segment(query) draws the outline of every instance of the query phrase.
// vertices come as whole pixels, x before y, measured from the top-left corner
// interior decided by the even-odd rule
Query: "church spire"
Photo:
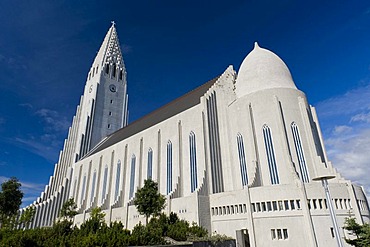
[[[119,40],[116,29],[116,23],[112,20],[112,24],[106,35],[102,44],[94,61],[94,65],[99,65],[99,67],[104,68],[108,65],[109,66],[116,65],[118,70],[125,70],[125,68],[123,60],[122,52],[120,48]]]

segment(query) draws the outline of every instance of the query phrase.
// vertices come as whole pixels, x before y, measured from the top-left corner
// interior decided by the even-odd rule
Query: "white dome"
[[[242,63],[239,70],[238,75],[236,82],[236,92],[239,97],[248,94],[258,91],[266,89],[277,88],[286,88],[297,89],[293,81],[292,77],[288,68],[284,62],[274,53],[266,49],[260,48],[256,42],[254,48],[246,57]]]

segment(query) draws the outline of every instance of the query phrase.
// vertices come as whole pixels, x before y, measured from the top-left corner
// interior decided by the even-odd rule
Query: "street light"
[[[333,175],[324,175],[326,176],[322,176],[314,178],[313,179],[313,180],[318,181],[320,180],[324,189],[328,206],[329,208],[330,215],[335,233],[335,237],[337,242],[337,246],[339,247],[343,247],[343,245],[342,241],[340,237],[339,228],[337,223],[336,216],[334,210],[330,193],[328,185],[328,179],[331,179],[336,177]]]

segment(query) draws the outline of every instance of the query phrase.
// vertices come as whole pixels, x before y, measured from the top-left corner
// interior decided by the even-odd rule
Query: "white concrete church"
[[[327,157],[315,109],[308,104],[305,94],[297,88],[287,66],[276,54],[255,44],[254,49],[246,56],[237,73],[230,65],[222,74],[175,100],[134,122],[127,125],[127,90],[126,71],[114,23],[110,28],[88,74],[84,92],[70,128],[53,175],[44,191],[34,204],[37,210],[32,227],[50,226],[54,222],[63,203],[69,198],[75,198],[79,213],[74,220],[76,225],[80,225],[87,219],[92,208],[101,207],[106,214],[106,222],[121,221],[130,230],[139,222],[145,223],[145,218],[138,213],[133,203],[135,192],[142,186],[145,179],[150,178],[158,182],[160,190],[167,197],[165,213],[175,212],[182,218],[205,227],[211,233],[215,232],[235,237],[240,246],[346,246],[342,238],[348,234],[342,228],[345,217],[354,216],[359,223],[370,222],[369,206],[363,189],[342,177],[333,167]]]

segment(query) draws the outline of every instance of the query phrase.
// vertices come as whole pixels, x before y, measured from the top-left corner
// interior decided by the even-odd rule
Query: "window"
[[[131,158],[131,168],[130,185],[129,198],[132,198],[134,195],[135,177],[135,170],[136,160],[136,156],[133,154]]]
[[[288,238],[288,230],[286,229],[273,229],[269,230],[271,231],[271,236],[272,240],[287,240]]]
[[[113,64],[112,76],[115,77],[116,75],[116,66],[117,65]]]
[[[169,141],[167,143],[167,192],[166,190],[168,196],[172,190],[172,143],[173,142]]]
[[[75,197],[76,190],[77,186],[77,178],[76,176],[74,180],[73,193],[73,197]]]
[[[312,199],[313,207],[313,209],[317,209],[317,206],[316,199]]]
[[[261,203],[262,209],[262,211],[265,212],[266,210],[266,203],[264,202]]]
[[[284,240],[288,239],[288,230],[287,229],[283,229],[283,238]]]
[[[257,212],[260,212],[261,211],[261,207],[259,202],[255,204],[257,205],[256,206]]]
[[[191,188],[191,192],[194,192],[198,186],[197,181],[197,170],[196,151],[196,142],[195,135],[193,131],[191,131],[189,135],[189,139],[190,157],[190,172]]]
[[[239,132],[237,135],[237,141],[238,153],[240,168],[242,184],[242,186],[247,186],[248,183],[247,170],[245,155],[243,138],[241,134]]]
[[[291,210],[294,210],[295,208],[294,200],[290,200],[290,204]]]
[[[82,203],[85,198],[86,183],[86,173],[83,178],[82,189],[80,203],[81,205]]]
[[[109,64],[106,64],[105,69],[105,73],[108,74],[109,74]]]
[[[296,200],[297,208],[297,209],[301,209],[300,202],[300,200]]]
[[[272,240],[275,240],[276,238],[276,230],[275,229],[271,229],[271,236]]]
[[[267,211],[272,211],[272,207],[271,202],[267,202]]]
[[[97,174],[96,170],[94,170],[92,182],[92,186],[90,198],[90,204],[94,203],[93,202],[94,197],[95,193],[96,179],[96,172]]]
[[[291,125],[291,128],[293,136],[295,146],[298,160],[300,171],[301,178],[304,183],[308,183],[309,181],[309,176],[307,167],[305,159],[300,136],[297,124],[294,121]]]
[[[282,238],[282,233],[281,229],[277,229],[277,237],[280,241]]]
[[[107,181],[108,173],[108,167],[106,164],[104,171],[103,181],[102,192],[101,203],[103,203],[106,196]]]
[[[278,210],[277,206],[277,202],[275,201],[272,202],[273,206],[273,210],[276,211]]]
[[[108,124],[107,128],[110,129],[111,125],[112,124]]]
[[[321,209],[323,209],[322,200],[323,199],[318,199],[319,207]]]
[[[117,165],[116,175],[115,190],[115,199],[117,202],[119,194],[120,182],[121,165],[121,161],[119,160],[118,160]]]
[[[285,210],[289,210],[289,201],[288,200],[284,200],[284,204]]]
[[[330,227],[331,237],[334,238],[335,238],[334,228],[332,227]]]
[[[284,210],[283,203],[282,201],[278,201],[279,211]]]
[[[266,125],[264,125],[263,128],[263,133],[265,146],[268,163],[270,175],[271,183],[274,184],[279,184],[279,179],[276,161],[274,151],[273,145],[272,136],[270,128]]]
[[[120,70],[119,75],[119,80],[122,80],[123,78],[123,74],[122,70]]]
[[[148,150],[148,154],[147,169],[147,179],[152,179],[152,169],[153,155],[153,151],[150,147]]]
[[[112,114],[111,110],[109,113],[109,116],[113,115]]]

